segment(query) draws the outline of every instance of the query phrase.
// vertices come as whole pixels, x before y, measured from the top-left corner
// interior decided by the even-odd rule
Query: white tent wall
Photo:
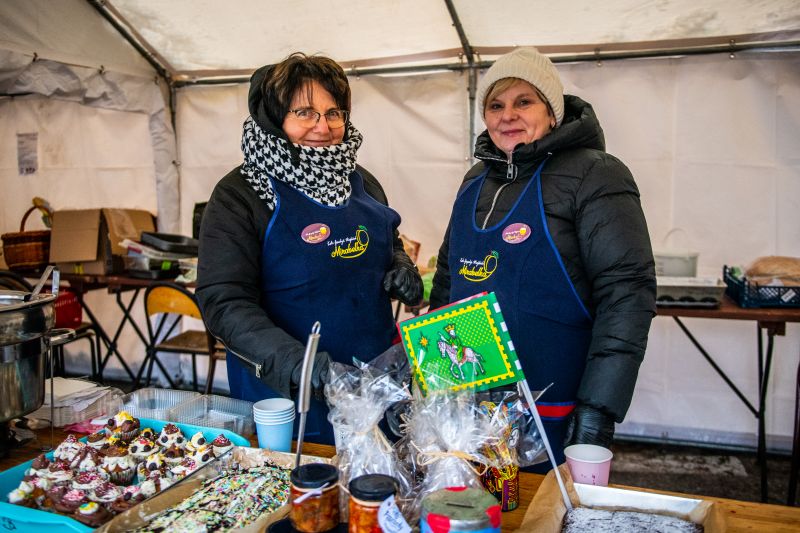
[[[636,177],[654,246],[658,248],[671,227],[684,228],[691,247],[700,251],[699,274],[719,275],[722,264],[743,264],[758,256],[771,254],[800,255],[800,144],[795,141],[800,137],[800,53],[741,54],[732,59],[725,55],[613,61],[557,65],[568,92],[592,102],[604,128],[609,151],[624,160]],[[391,204],[403,217],[401,231],[422,243],[421,261],[436,253],[449,218],[450,206],[468,163],[466,76],[457,72],[411,76],[350,78],[353,92],[353,121],[366,137],[358,161],[381,179]],[[669,318],[655,318],[631,410],[618,433],[753,446],[757,422]],[[191,232],[191,205],[207,200],[217,180],[240,162],[239,139],[246,112],[246,84],[232,86],[192,87],[178,90],[178,136],[182,173],[182,231]],[[751,323],[688,319],[687,324],[752,402],[757,398],[757,371],[755,328]],[[792,429],[794,387],[800,331],[790,324],[785,337],[777,337],[768,404],[767,427],[770,447],[787,448]]]

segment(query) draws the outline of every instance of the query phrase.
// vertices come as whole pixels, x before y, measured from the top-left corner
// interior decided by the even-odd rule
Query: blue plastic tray
[[[7,502],[7,494],[18,486],[32,462],[32,460],[0,473],[0,530],[13,531],[48,531],[48,533],[87,532],[93,529],[67,516],[11,504]],[[238,434],[225,430],[150,419],[140,418],[141,428],[149,427],[158,432],[168,423],[173,423],[189,438],[199,430],[209,442],[221,433],[236,446],[250,447],[250,442]],[[46,456],[52,460],[53,452],[49,452]],[[86,441],[84,436],[80,441]]]

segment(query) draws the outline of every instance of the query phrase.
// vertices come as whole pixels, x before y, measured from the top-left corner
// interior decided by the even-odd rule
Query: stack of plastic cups
[[[259,448],[290,453],[295,415],[295,404],[292,400],[281,398],[270,398],[253,403],[253,415],[256,426]]]

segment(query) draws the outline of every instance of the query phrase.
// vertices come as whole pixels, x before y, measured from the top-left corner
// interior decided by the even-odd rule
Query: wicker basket
[[[2,235],[4,260],[11,270],[37,270],[48,264],[51,230],[24,231],[26,221],[33,211],[40,209],[48,215],[53,215],[46,208],[39,206],[33,206],[26,211],[22,219],[19,232],[10,232]]]

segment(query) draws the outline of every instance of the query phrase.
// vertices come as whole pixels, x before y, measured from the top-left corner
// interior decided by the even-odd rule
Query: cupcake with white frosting
[[[130,483],[136,472],[136,465],[135,461],[126,448],[115,446],[111,446],[105,452],[101,469],[108,473],[110,480],[115,483],[124,485]]]
[[[71,466],[74,466],[74,462],[81,450],[85,446],[81,441],[80,443],[74,434],[69,434],[65,440],[54,450],[54,459],[63,461]]]

